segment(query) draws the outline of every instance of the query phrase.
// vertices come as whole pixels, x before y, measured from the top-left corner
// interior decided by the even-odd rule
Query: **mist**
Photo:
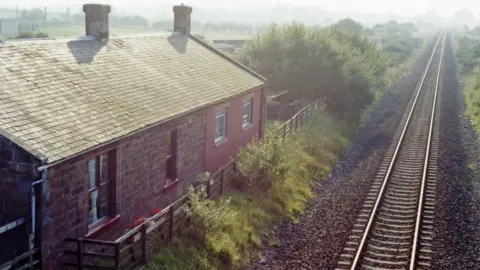
[[[392,0],[372,0],[366,1],[344,0],[309,0],[283,1],[267,0],[263,1],[245,0],[224,1],[216,0],[190,0],[182,3],[192,6],[194,10],[193,16],[196,20],[217,22],[226,21],[257,23],[281,22],[298,21],[309,24],[320,24],[337,21],[343,18],[349,17],[363,23],[372,24],[390,20],[407,21],[430,18],[429,21],[455,18],[460,19],[468,13],[466,24],[476,24],[472,21],[480,18],[480,2],[476,1],[462,0],[455,1],[409,0],[398,1]],[[4,0],[0,0],[0,8],[13,8],[26,9],[47,7],[50,12],[63,12],[69,6],[73,12],[81,11],[81,5],[88,2],[92,2],[112,5],[114,12],[125,15],[138,15],[143,16],[150,20],[163,19],[169,19],[172,15],[171,7],[183,1],[176,1],[144,0],[140,1],[128,0],[99,0],[95,1],[77,0],[64,1],[56,0],[18,0],[14,2]]]

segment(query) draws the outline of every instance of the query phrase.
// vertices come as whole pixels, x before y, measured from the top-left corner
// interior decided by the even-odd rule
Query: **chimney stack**
[[[181,4],[182,5],[177,5],[173,7],[174,17],[174,32],[178,32],[186,35],[190,34],[191,23],[191,19],[192,7]]]
[[[98,40],[107,39],[109,38],[108,15],[110,13],[111,9],[110,5],[94,4],[83,4],[83,10],[85,14],[86,31],[86,35],[95,37]]]

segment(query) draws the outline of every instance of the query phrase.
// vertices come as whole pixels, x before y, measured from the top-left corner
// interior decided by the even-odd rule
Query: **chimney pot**
[[[192,7],[188,6],[187,6],[182,3],[181,5],[177,5],[173,7],[174,17],[174,32],[178,32],[186,35],[190,34],[191,23],[191,19]]]
[[[98,40],[107,39],[109,38],[108,15],[111,11],[111,5],[93,4],[83,4],[83,10],[85,14],[86,32],[86,36],[94,36]]]

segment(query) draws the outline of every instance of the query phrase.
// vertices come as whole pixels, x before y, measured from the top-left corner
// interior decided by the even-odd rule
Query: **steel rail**
[[[431,55],[424,73],[421,80],[419,87],[411,108],[408,115],[407,119],[396,147],[390,163],[386,174],[383,180],[382,186],[380,190],[377,198],[375,202],[374,207],[370,215],[368,223],[366,227],[357,251],[353,262],[350,269],[355,270],[360,259],[362,255],[364,247],[371,230],[376,214],[384,193],[394,165],[396,160],[405,135],[418,100],[419,96],[422,91],[423,86],[432,62],[443,34],[442,32],[438,38],[435,45],[434,49]]]
[[[410,259],[410,264],[409,269],[414,270],[415,266],[416,254],[422,216],[425,187],[427,178],[429,161],[430,155],[431,143],[433,135],[433,130],[436,107],[437,97],[440,80],[443,58],[446,35],[444,30],[442,45],[440,54],[440,58],[435,87],[434,96],[432,107],[432,112],[430,121],[426,152],[425,156],[423,172],[420,192],[419,197],[419,201],[416,220],[413,242],[412,247],[412,251]]]

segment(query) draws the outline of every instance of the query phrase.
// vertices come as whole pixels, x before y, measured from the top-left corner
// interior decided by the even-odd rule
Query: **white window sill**
[[[215,147],[217,147],[227,142],[229,140],[227,139],[229,138],[225,137],[218,140],[215,140]]]
[[[242,126],[242,130],[245,131],[250,129],[254,126],[252,125],[254,124],[250,123],[249,124]]]

